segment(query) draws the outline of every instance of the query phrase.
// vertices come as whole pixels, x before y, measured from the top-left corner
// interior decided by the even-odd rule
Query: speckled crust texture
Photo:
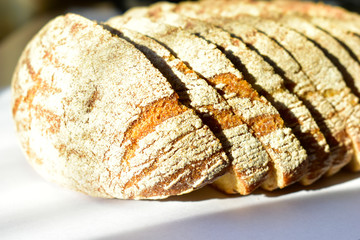
[[[162,3],[154,4],[149,11],[154,15],[158,14],[160,11],[177,12],[192,17],[209,20],[216,18],[215,16],[230,17],[236,17],[244,23],[244,14],[258,16],[262,18],[273,18],[278,19],[283,18],[284,12],[283,10],[278,10],[276,6],[271,2],[264,2],[240,1],[241,5],[238,1],[226,1],[226,5],[223,1],[215,1],[210,4],[207,2],[196,3],[186,2],[176,5],[167,3]],[[351,136],[352,143],[348,141],[349,139],[341,131],[335,135],[334,143],[340,143],[339,140],[343,139],[344,146],[348,147],[351,143],[357,157],[358,148],[357,145],[358,143],[357,130],[358,120],[353,116],[357,115],[357,107],[352,107],[354,103],[353,100],[354,95],[350,94],[344,102],[348,102],[348,110],[353,112],[353,114],[344,114],[341,109],[335,109],[340,113],[339,115],[342,119],[342,121],[347,122],[347,133]],[[343,151],[344,149],[334,147],[333,151],[337,152],[337,155],[341,154],[345,154],[345,158],[342,160],[333,156],[334,165],[327,174],[331,175],[337,172],[351,157],[352,151]],[[349,36],[349,31],[356,32],[357,27],[352,24],[348,24],[346,35],[342,35],[343,38],[351,39],[352,46],[350,49],[358,50],[359,43],[355,43],[359,40],[358,35],[350,34]],[[354,61],[349,58],[346,58],[354,64],[346,67],[354,76],[358,67]],[[345,13],[341,13],[345,16],[336,18],[336,20],[327,18],[328,19],[321,18],[322,21],[334,21],[348,17]],[[358,165],[358,161],[356,157],[350,165],[353,170],[356,170]],[[326,99],[328,103],[332,103],[334,108],[338,107],[338,101],[333,101],[333,99]],[[341,24],[337,25],[333,24],[332,29],[338,29],[347,22],[340,21]],[[336,71],[335,75],[341,75],[337,68],[330,63],[333,66],[329,69]],[[325,61],[329,62],[328,58],[323,58],[324,54],[321,54],[321,58],[325,59]],[[357,15],[352,15],[350,12],[349,16],[358,17]],[[334,122],[336,127],[340,127],[340,125]],[[343,78],[340,82],[344,84]],[[269,9],[274,9],[274,11],[269,11]],[[325,95],[329,98],[329,93]],[[353,120],[348,120],[349,116]],[[349,62],[343,60],[344,63]],[[324,93],[321,93],[324,98]],[[268,26],[264,28],[271,28]],[[316,48],[318,53],[320,51]],[[346,92],[350,90],[347,88]],[[329,38],[333,37],[328,35]],[[275,30],[274,34],[277,34]]]
[[[268,15],[269,13],[275,16],[284,14],[290,15],[311,16],[324,18],[331,19],[335,19],[341,23],[351,23],[356,27],[360,26],[358,22],[360,18],[359,14],[345,10],[345,9],[337,6],[326,4],[322,2],[317,2],[293,0],[270,0],[272,1],[257,0],[201,0],[199,4],[203,7],[210,6],[217,4],[216,6],[225,6],[229,10],[235,6],[240,6],[241,10],[247,8],[253,13],[258,13],[259,16],[263,14]],[[239,9],[233,9],[233,12],[237,12]],[[219,12],[215,9],[211,10]],[[186,3],[185,1],[185,5],[190,6]]]
[[[352,54],[356,59],[358,61],[360,61],[360,51],[359,47],[360,43],[360,31],[359,33],[355,33],[351,31],[347,30],[335,20],[315,17],[312,17],[310,20],[313,24],[330,34],[343,44]]]
[[[160,41],[168,47],[172,49],[181,60],[188,63],[191,68],[205,78],[222,92],[224,97],[237,114],[243,117],[244,120],[254,132],[255,136],[260,140],[270,156],[272,160],[273,168],[272,174],[269,179],[262,185],[267,189],[273,189],[277,187],[284,187],[298,180],[303,175],[307,162],[307,155],[296,138],[292,133],[290,129],[286,128],[276,109],[264,98],[259,96],[243,78],[241,73],[236,69],[220,50],[214,45],[194,35],[172,26],[160,23],[155,23],[146,18],[131,18],[127,15],[128,21],[125,26],[150,36]],[[120,18],[115,18],[108,21],[114,23]],[[238,87],[231,87],[237,83]],[[119,21],[125,21],[121,17]]]
[[[343,43],[360,59],[360,55],[358,46],[359,44],[360,26],[359,22],[360,18],[358,14],[351,13],[341,8],[318,3],[305,2],[299,1],[225,1],[227,0],[219,1],[213,1],[203,1],[198,3],[188,2],[184,2],[177,5],[172,5],[166,4],[168,9],[175,11],[179,9],[184,12],[188,11],[193,13],[193,17],[200,17],[206,13],[207,15],[227,17],[233,17],[239,15],[248,14],[253,16],[278,18],[284,15],[298,15],[304,17],[310,18],[309,20],[335,37]]]
[[[124,38],[130,41],[150,59],[154,66],[161,71],[171,84],[180,97],[180,101],[189,107],[194,109],[203,120],[220,140],[227,155],[231,161],[232,170],[228,172],[233,175],[234,181],[219,188],[228,193],[239,193],[243,195],[249,194],[263,183],[268,175],[269,167],[269,157],[259,141],[252,134],[247,126],[240,118],[233,113],[231,108],[216,90],[203,79],[190,69],[179,59],[172,55],[170,51],[154,40],[137,32],[124,28],[120,24],[114,26]]]
[[[360,40],[360,17],[358,14],[347,11],[344,9],[320,3],[315,3],[298,1],[294,2],[280,1],[275,3],[269,2],[262,2],[258,3],[264,11],[268,11],[269,6],[278,15],[297,15],[306,18],[318,27],[329,33],[337,39],[343,44],[347,46],[348,50],[352,51],[359,61],[360,57],[360,52],[359,48]]]
[[[343,77],[347,84],[356,95],[359,96],[360,90],[360,65],[342,45],[333,37],[314,25],[310,22],[302,18],[294,16],[286,16],[277,21],[279,21],[286,26],[294,30],[299,32],[316,43],[330,59],[340,71],[342,73]]]
[[[178,102],[177,95],[167,81],[134,46],[112,34],[96,23],[74,14],[59,17],[47,24],[31,41],[20,58],[12,84],[13,97],[12,102],[13,115],[21,145],[30,163],[45,178],[70,188],[98,197],[135,198],[161,198],[189,192],[211,182],[222,173],[228,165],[228,160],[219,141],[197,116],[194,112]]]
[[[260,1],[257,4],[261,5],[265,12],[265,7],[271,7],[271,10],[275,12],[280,15],[286,14],[287,15],[297,15],[301,16],[321,18],[325,19],[334,20],[343,28],[347,31],[353,31],[359,33],[360,27],[360,22],[359,24],[360,16],[356,13],[350,12],[340,7],[333,6],[322,3],[318,3],[301,1],[286,1],[266,2]]]
[[[328,170],[332,162],[343,158],[349,148],[351,143],[345,132],[345,124],[341,119],[332,105],[318,92],[313,84],[307,76],[301,69],[301,67],[286,50],[269,37],[250,26],[230,19],[218,19],[214,18],[209,20],[219,25],[241,39],[247,44],[255,49],[266,59],[275,66],[275,70],[284,76],[285,84],[291,92],[295,93],[303,101],[310,111],[324,134],[330,147],[331,154],[328,159],[314,159],[310,162],[308,172],[301,181],[303,184],[308,185],[314,182]],[[347,147],[344,143],[348,143]]]
[[[160,199],[175,195],[185,194],[211,183],[226,193],[249,194],[259,187],[269,190],[285,187],[298,181],[305,185],[311,184],[324,175],[332,176],[345,166],[354,171],[360,171],[360,32],[360,16],[340,8],[319,4],[296,1],[219,0],[204,0],[197,2],[183,2],[179,4],[160,2],[148,7],[135,8],[102,24],[91,21],[75,14],[59,16],[43,27],[25,48],[13,75],[12,88],[12,112],[20,144],[30,164],[45,178],[61,185],[96,197],[130,199]]]
[[[359,71],[360,47],[360,23],[359,25],[360,15],[349,12],[341,8],[318,3],[295,1],[226,1],[226,4],[221,4],[222,1],[214,1],[211,5],[203,3],[195,7],[199,13],[205,11],[204,7],[208,13],[231,17],[244,14],[248,14],[264,18],[272,18],[283,23],[284,16],[288,23],[288,17],[294,21],[295,16],[297,19],[295,30],[299,30],[308,37],[314,40],[337,58],[341,64],[346,70],[350,76],[344,76],[353,88],[358,97],[360,82]],[[306,34],[298,28],[303,28],[304,23],[299,22],[300,18],[303,18],[315,25],[318,28],[316,32],[318,34],[322,32],[328,35],[327,40],[331,41],[326,45],[321,44],[321,38],[317,37],[316,40],[308,35],[315,32],[307,29]],[[344,52],[344,47],[335,46],[339,44],[345,46],[357,60],[357,62],[353,60],[345,50]],[[191,9],[194,4],[190,4],[184,3],[187,10]],[[212,9],[212,4],[216,5],[216,9]],[[339,41],[336,45],[334,40]],[[337,51],[342,48],[341,52]],[[334,39],[330,40],[331,36]],[[178,10],[180,7],[176,7]]]
[[[344,80],[341,74],[338,70],[324,54],[324,53],[311,42],[301,35],[294,31],[280,26],[280,25],[272,21],[266,20],[245,20],[271,37],[275,39],[292,54],[299,63],[304,71],[313,82],[317,89],[333,106],[337,111],[339,115],[346,123],[347,133],[353,142],[353,146],[357,147],[358,141],[358,135],[360,124],[360,119],[356,119],[352,116],[357,114],[359,104],[358,103],[358,99],[346,85]],[[352,159],[350,158],[344,158],[343,161],[333,163],[333,165],[328,172],[328,175],[332,175],[338,171]],[[359,155],[355,155],[355,159],[360,159]],[[354,149],[356,154],[359,149]]]

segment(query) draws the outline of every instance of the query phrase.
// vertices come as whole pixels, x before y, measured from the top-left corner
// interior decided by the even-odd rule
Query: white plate
[[[0,91],[0,239],[159,239],[273,239],[360,239],[360,175],[343,171],[334,177],[322,180],[307,189],[297,185],[270,193],[259,190],[250,196],[227,196],[210,187],[206,187],[191,194],[160,201],[140,201],[99,199],[61,188],[54,184],[44,181],[27,163],[20,149],[13,130],[10,107],[10,89]]]

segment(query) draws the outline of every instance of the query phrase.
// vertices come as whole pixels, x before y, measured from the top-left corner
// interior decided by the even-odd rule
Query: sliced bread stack
[[[358,16],[341,9],[315,4],[298,2],[220,1],[185,2],[178,4],[160,3],[144,8],[135,8],[104,23],[97,23],[72,13],[52,20],[35,36],[24,50],[14,74],[12,85],[13,96],[12,101],[13,117],[22,148],[31,165],[45,178],[72,189],[97,197],[129,199],[159,199],[187,193],[211,183],[223,192],[247,195],[260,187],[266,190],[282,188],[298,182],[304,185],[310,185],[322,177],[334,175],[345,166],[354,171],[360,171],[360,74],[359,58],[353,44],[359,41],[360,26],[353,24],[342,28]],[[326,18],[323,13],[325,7],[333,11]],[[327,29],[324,24],[337,26]],[[347,43],[348,35],[354,40]]]

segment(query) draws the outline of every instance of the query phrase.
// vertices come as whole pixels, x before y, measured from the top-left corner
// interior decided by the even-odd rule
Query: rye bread
[[[173,25],[180,26],[194,34],[198,35],[215,44],[222,49],[229,59],[232,59],[234,64],[243,74],[246,73],[245,77],[259,93],[264,95],[280,113],[287,126],[291,128],[303,147],[307,152],[309,162],[308,167],[309,171],[305,175],[302,182],[309,184],[323,175],[329,167],[329,148],[324,137],[308,109],[303,104],[295,95],[291,93],[285,88],[283,79],[275,73],[273,68],[260,56],[256,52],[251,50],[242,42],[238,39],[234,38],[227,32],[210,24],[192,18],[188,18],[167,12],[158,13],[151,19],[157,19]]]
[[[203,121],[221,141],[223,148],[231,162],[232,167],[225,176],[219,178],[216,182],[217,187],[227,193],[239,193],[243,195],[249,194],[262,184],[265,180],[268,174],[269,168],[269,157],[259,140],[254,137],[240,117],[234,114],[231,108],[219,93],[203,79],[190,69],[181,60],[177,58],[167,49],[163,45],[148,37],[137,32],[122,27],[119,23],[118,25],[111,25],[118,30],[117,34],[133,44],[160,70],[170,83],[178,94],[180,102],[196,111]]]
[[[27,46],[18,63],[12,84],[12,111],[19,139],[29,162],[45,178],[81,192],[94,196],[112,198],[163,198],[173,195],[183,194],[208,184],[225,171],[228,165],[228,160],[219,141],[197,116],[194,111],[179,103],[177,95],[163,76],[134,46],[112,34],[96,23],[74,14],[69,14],[56,18],[46,25],[32,40]]]
[[[261,141],[271,158],[272,167],[269,177],[262,187],[270,190],[280,187],[284,187],[299,180],[304,173],[307,163],[307,157],[305,152],[296,138],[292,133],[290,129],[285,127],[283,121],[280,117],[278,112],[266,99],[262,97],[244,80],[242,75],[231,63],[219,49],[214,45],[201,38],[194,35],[179,28],[164,24],[153,22],[146,18],[128,18],[125,27],[138,31],[155,39],[165,45],[172,50],[179,59],[189,64],[189,67],[206,79],[211,85],[216,87],[232,108],[237,115],[242,116],[244,120],[254,132],[255,136]],[[107,23],[115,25],[117,21],[124,22],[124,17],[118,17],[109,20]]]

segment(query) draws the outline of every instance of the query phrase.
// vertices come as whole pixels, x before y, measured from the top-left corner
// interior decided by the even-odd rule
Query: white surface
[[[0,91],[0,239],[158,239],[262,239],[360,239],[360,174],[343,172],[332,178],[323,180],[306,190],[299,186],[293,186],[287,189],[270,193],[258,191],[249,196],[226,196],[209,187],[190,194],[161,201],[147,201],[113,200],[92,198],[79,193],[64,189],[43,180],[27,163],[16,140],[10,113],[10,91],[7,89]]]

